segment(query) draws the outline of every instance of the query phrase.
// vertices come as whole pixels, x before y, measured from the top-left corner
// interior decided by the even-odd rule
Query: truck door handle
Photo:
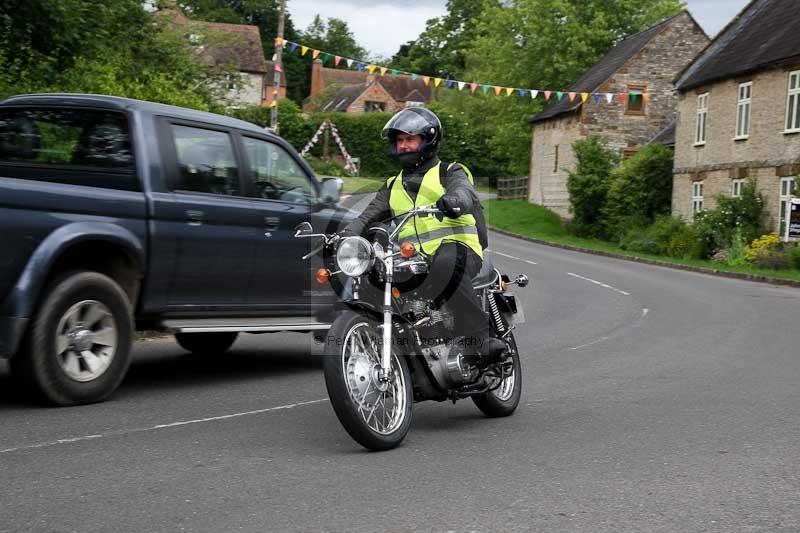
[[[274,231],[278,229],[280,225],[280,218],[276,217],[265,217],[264,220],[267,231]]]
[[[203,211],[195,210],[188,210],[184,213],[186,214],[188,224],[193,226],[197,226],[201,225],[205,220],[205,214]]]

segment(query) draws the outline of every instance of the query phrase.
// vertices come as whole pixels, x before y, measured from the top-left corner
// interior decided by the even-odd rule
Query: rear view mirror
[[[295,228],[295,237],[299,236],[309,234],[313,232],[312,226],[309,222],[305,221],[298,224]]]
[[[320,203],[324,205],[335,205],[339,201],[343,183],[342,179],[336,178],[326,178],[323,179],[320,191]]]

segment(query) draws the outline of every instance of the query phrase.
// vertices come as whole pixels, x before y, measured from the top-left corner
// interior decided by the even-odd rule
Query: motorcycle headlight
[[[336,262],[339,269],[347,276],[356,277],[362,275],[371,267],[374,256],[373,248],[367,240],[361,237],[347,237],[341,241],[338,247],[336,255]]]

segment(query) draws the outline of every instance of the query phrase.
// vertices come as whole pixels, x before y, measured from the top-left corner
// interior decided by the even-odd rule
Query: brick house
[[[800,174],[800,32],[800,11],[796,0],[754,0],[746,6],[691,64],[681,74],[676,83],[679,94],[679,113],[676,131],[675,160],[672,212],[690,220],[696,211],[715,206],[715,195],[737,195],[747,177],[756,178],[758,191],[764,196],[769,225],[777,231],[781,229],[791,194],[792,185]]]
[[[324,67],[321,59],[316,59],[312,65],[311,88],[309,97],[304,101],[303,111],[333,111],[351,113],[376,112],[395,112],[408,106],[421,105],[434,99],[433,90],[420,79],[413,80],[406,75],[389,76],[372,75],[365,71],[355,71]]]
[[[568,88],[561,100],[548,106],[532,119],[532,147],[527,200],[546,207],[568,218],[570,205],[567,183],[568,172],[575,169],[576,162],[571,144],[595,133],[602,135],[612,148],[619,150],[623,156],[628,156],[662,132],[675,119],[677,100],[674,94],[673,81],[677,75],[709,42],[709,38],[687,10],[646,30],[622,40]],[[608,103],[602,93],[626,93],[639,95],[622,102]],[[592,94],[584,103],[580,95],[571,101],[567,98],[567,92]],[[601,93],[599,101],[595,100],[594,93]],[[647,92],[647,99],[641,96]]]
[[[157,16],[167,17],[172,25],[185,31],[188,42],[204,60],[215,66],[238,70],[238,79],[230,79],[223,90],[222,103],[231,107],[250,105],[261,105],[268,106],[272,102],[275,70],[273,62],[265,60],[260,31],[257,26],[191,20],[175,7],[168,7],[157,11]],[[284,98],[286,94],[286,81],[282,73],[278,98]]]

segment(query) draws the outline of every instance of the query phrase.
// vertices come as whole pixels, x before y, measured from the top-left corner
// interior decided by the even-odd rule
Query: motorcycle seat
[[[496,274],[489,250],[488,249],[483,251],[484,256],[481,270],[479,272],[472,280],[473,287],[478,287],[487,285],[494,281]]]

